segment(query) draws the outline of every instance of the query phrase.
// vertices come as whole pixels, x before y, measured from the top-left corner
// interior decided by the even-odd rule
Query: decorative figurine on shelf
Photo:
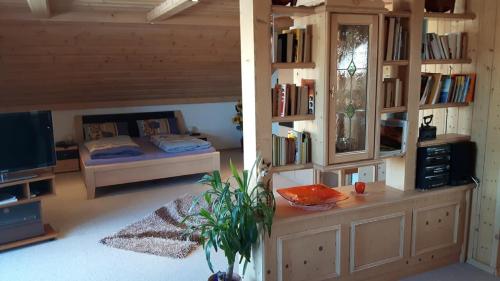
[[[290,6],[296,6],[297,0],[272,0],[272,4],[275,5],[280,5],[285,6],[289,4],[290,2]]]
[[[357,194],[363,194],[365,193],[366,183],[364,182],[356,182],[355,185],[355,190]]]
[[[450,13],[454,13],[455,1],[456,0],[426,0],[425,3],[425,8],[427,12],[433,12],[442,13],[450,11]]]
[[[239,102],[235,105],[236,115],[233,117],[232,122],[236,125],[236,129],[240,131],[243,131],[243,118],[242,107],[242,103],[241,101],[237,101]],[[243,140],[242,136],[240,140],[241,146],[243,149]]]
[[[419,130],[419,141],[432,140],[436,139],[437,128],[434,126],[429,125],[431,124],[433,119],[433,115],[430,115],[428,116],[423,117],[423,121]]]

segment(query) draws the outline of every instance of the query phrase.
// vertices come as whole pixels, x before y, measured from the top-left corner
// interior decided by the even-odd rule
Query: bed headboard
[[[75,141],[81,144],[84,140],[84,135],[83,124],[94,123],[120,122],[124,122],[128,123],[129,136],[133,137],[139,137],[139,129],[137,124],[137,120],[159,119],[168,118],[175,118],[177,121],[177,125],[180,133],[185,135],[187,131],[183,116],[181,111],[164,111],[162,112],[129,113],[119,114],[91,115],[79,116],[75,116]]]

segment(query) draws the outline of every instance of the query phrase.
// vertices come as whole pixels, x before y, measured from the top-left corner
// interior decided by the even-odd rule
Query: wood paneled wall
[[[5,20],[0,22],[0,111],[48,108],[53,109],[81,108],[90,107],[202,102],[210,102],[235,100],[241,97],[240,52],[239,27],[135,24],[89,23],[30,21],[15,21]]]

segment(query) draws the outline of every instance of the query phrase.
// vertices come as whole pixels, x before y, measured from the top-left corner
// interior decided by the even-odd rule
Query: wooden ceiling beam
[[[49,18],[51,15],[50,9],[49,0],[27,0],[29,6],[32,13],[35,17],[42,18]]]
[[[173,16],[198,3],[198,0],[166,0],[151,10],[147,15],[147,20],[150,22],[161,21],[169,18]]]

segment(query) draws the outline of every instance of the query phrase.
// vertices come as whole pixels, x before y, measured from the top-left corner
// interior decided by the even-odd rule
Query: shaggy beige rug
[[[184,258],[199,246],[199,235],[195,234],[188,238],[185,231],[189,225],[194,225],[200,222],[193,219],[188,220],[185,224],[180,223],[188,213],[194,198],[193,196],[187,195],[168,203],[143,219],[126,227],[114,235],[102,239],[100,242],[105,245],[115,248],[175,258]]]

